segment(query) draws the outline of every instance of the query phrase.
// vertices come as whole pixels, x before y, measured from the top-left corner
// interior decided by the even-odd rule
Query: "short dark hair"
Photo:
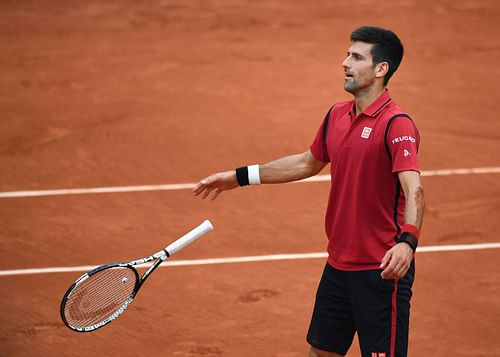
[[[404,50],[401,41],[395,33],[389,30],[383,28],[372,26],[362,26],[353,31],[351,35],[351,41],[358,41],[374,45],[372,47],[371,53],[374,65],[383,62],[388,62],[389,66],[388,72],[384,78],[384,85],[387,85],[387,83],[399,66],[403,57]]]

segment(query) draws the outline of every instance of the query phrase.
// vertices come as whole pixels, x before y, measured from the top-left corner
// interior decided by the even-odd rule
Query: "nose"
[[[342,67],[345,69],[349,69],[350,67],[349,61],[349,57],[346,57],[342,63]]]

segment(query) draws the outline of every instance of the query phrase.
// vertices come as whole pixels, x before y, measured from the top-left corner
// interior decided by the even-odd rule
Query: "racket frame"
[[[132,302],[136,296],[139,290],[150,275],[164,261],[176,252],[200,237],[204,234],[214,229],[211,221],[205,220],[202,224],[175,241],[165,248],[152,255],[139,259],[126,262],[119,262],[102,265],[95,268],[79,277],[69,288],[63,297],[60,307],[60,314],[63,321],[67,327],[76,332],[89,332],[94,331],[110,323],[122,314]],[[120,307],[105,319],[91,326],[81,327],[72,326],[67,320],[65,316],[65,309],[68,299],[78,286],[93,275],[104,270],[108,269],[118,267],[131,269],[134,273],[136,279],[134,287],[130,295]],[[140,277],[138,272],[133,266],[141,265],[152,261],[155,260],[144,273]]]

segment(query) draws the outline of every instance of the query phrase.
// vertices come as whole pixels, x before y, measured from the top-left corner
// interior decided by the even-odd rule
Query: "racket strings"
[[[105,269],[94,274],[76,286],[68,298],[64,310],[65,316],[68,323],[73,327],[82,328],[92,326],[101,322],[106,319],[123,306],[133,292],[136,284],[136,276],[135,271],[131,268],[115,266]]]

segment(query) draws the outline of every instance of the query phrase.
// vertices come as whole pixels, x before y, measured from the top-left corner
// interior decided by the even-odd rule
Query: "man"
[[[291,182],[316,175],[330,162],[331,187],[325,223],[328,240],[328,259],[319,285],[307,339],[311,346],[309,357],[342,356],[346,354],[357,331],[363,357],[398,357],[407,356],[410,301],[414,276],[414,258],[423,218],[424,200],[417,158],[419,135],[414,123],[391,98],[386,88],[388,81],[397,69],[403,57],[403,47],[398,37],[392,32],[381,28],[364,26],[357,29],[351,34],[351,44],[342,65],[344,70],[344,89],[354,96],[354,100],[335,104],[329,111],[309,149],[302,153],[284,157],[261,165],[254,165],[214,174],[200,181],[192,192],[204,198],[211,195],[213,200],[223,191],[250,184]]]

